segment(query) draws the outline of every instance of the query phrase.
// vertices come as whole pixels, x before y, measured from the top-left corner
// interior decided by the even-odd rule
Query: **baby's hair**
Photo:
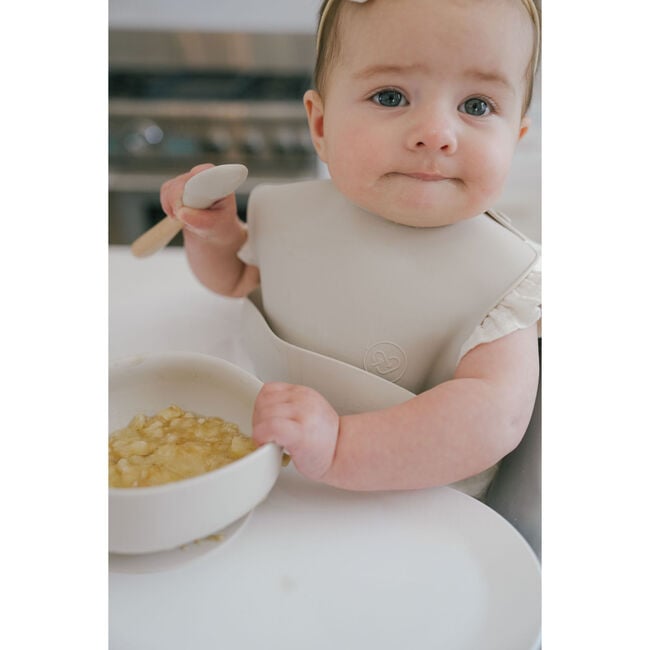
[[[314,87],[320,94],[324,95],[328,72],[339,53],[339,25],[340,9],[342,5],[352,0],[323,0],[320,10],[316,44],[317,52],[316,64],[314,71]],[[522,114],[528,111],[532,98],[534,79],[539,62],[541,43],[541,23],[538,9],[534,0],[520,0],[533,22],[534,32],[533,53],[526,71],[526,79],[527,85]]]

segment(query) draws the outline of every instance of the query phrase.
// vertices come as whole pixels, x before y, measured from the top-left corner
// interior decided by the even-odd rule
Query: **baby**
[[[298,471],[311,479],[353,490],[411,489],[448,484],[485,472],[519,444],[530,419],[538,381],[537,325],[540,300],[539,259],[534,247],[500,215],[487,211],[502,191],[517,143],[524,136],[539,45],[539,19],[531,0],[325,0],[321,8],[314,88],[305,94],[304,103],[316,153],[329,169],[331,180],[256,188],[250,200],[248,228],[238,220],[233,194],[202,211],[182,206],[181,197],[186,180],[210,165],[201,165],[165,184],[160,192],[164,213],[182,221],[186,253],[193,272],[203,284],[222,295],[244,297],[261,286],[264,308],[275,333],[287,342],[378,374],[400,362],[408,371],[385,377],[414,392],[413,398],[377,410],[341,415],[322,394],[307,386],[275,382],[266,383],[258,396],[253,417],[253,437],[260,443],[275,441],[290,454]],[[372,347],[385,340],[393,347]]]

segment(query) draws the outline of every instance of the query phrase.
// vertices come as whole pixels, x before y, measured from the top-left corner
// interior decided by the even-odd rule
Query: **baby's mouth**
[[[437,172],[395,172],[396,175],[405,176],[412,179],[425,182],[435,182],[447,180],[452,180],[451,178]]]

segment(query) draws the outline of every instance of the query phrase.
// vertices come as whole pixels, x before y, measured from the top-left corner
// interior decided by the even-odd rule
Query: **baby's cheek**
[[[476,201],[490,202],[496,199],[501,193],[509,176],[511,157],[508,152],[496,150],[481,160],[479,165],[476,165],[474,169],[474,175],[476,191]]]
[[[361,156],[348,155],[339,157],[329,163],[329,171],[333,182],[339,191],[355,203],[372,191],[372,177],[369,166],[370,162]]]

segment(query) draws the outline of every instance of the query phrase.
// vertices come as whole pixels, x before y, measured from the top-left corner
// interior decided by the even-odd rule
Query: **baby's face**
[[[532,53],[533,33],[530,19],[516,0],[373,0],[366,5],[347,4],[342,15],[340,53],[331,70],[323,99],[311,90],[304,99],[317,152],[327,164],[334,184],[355,204],[392,221],[413,226],[441,226],[474,216],[492,205],[505,183],[516,144],[526,128],[521,113],[526,86],[525,72]]]

